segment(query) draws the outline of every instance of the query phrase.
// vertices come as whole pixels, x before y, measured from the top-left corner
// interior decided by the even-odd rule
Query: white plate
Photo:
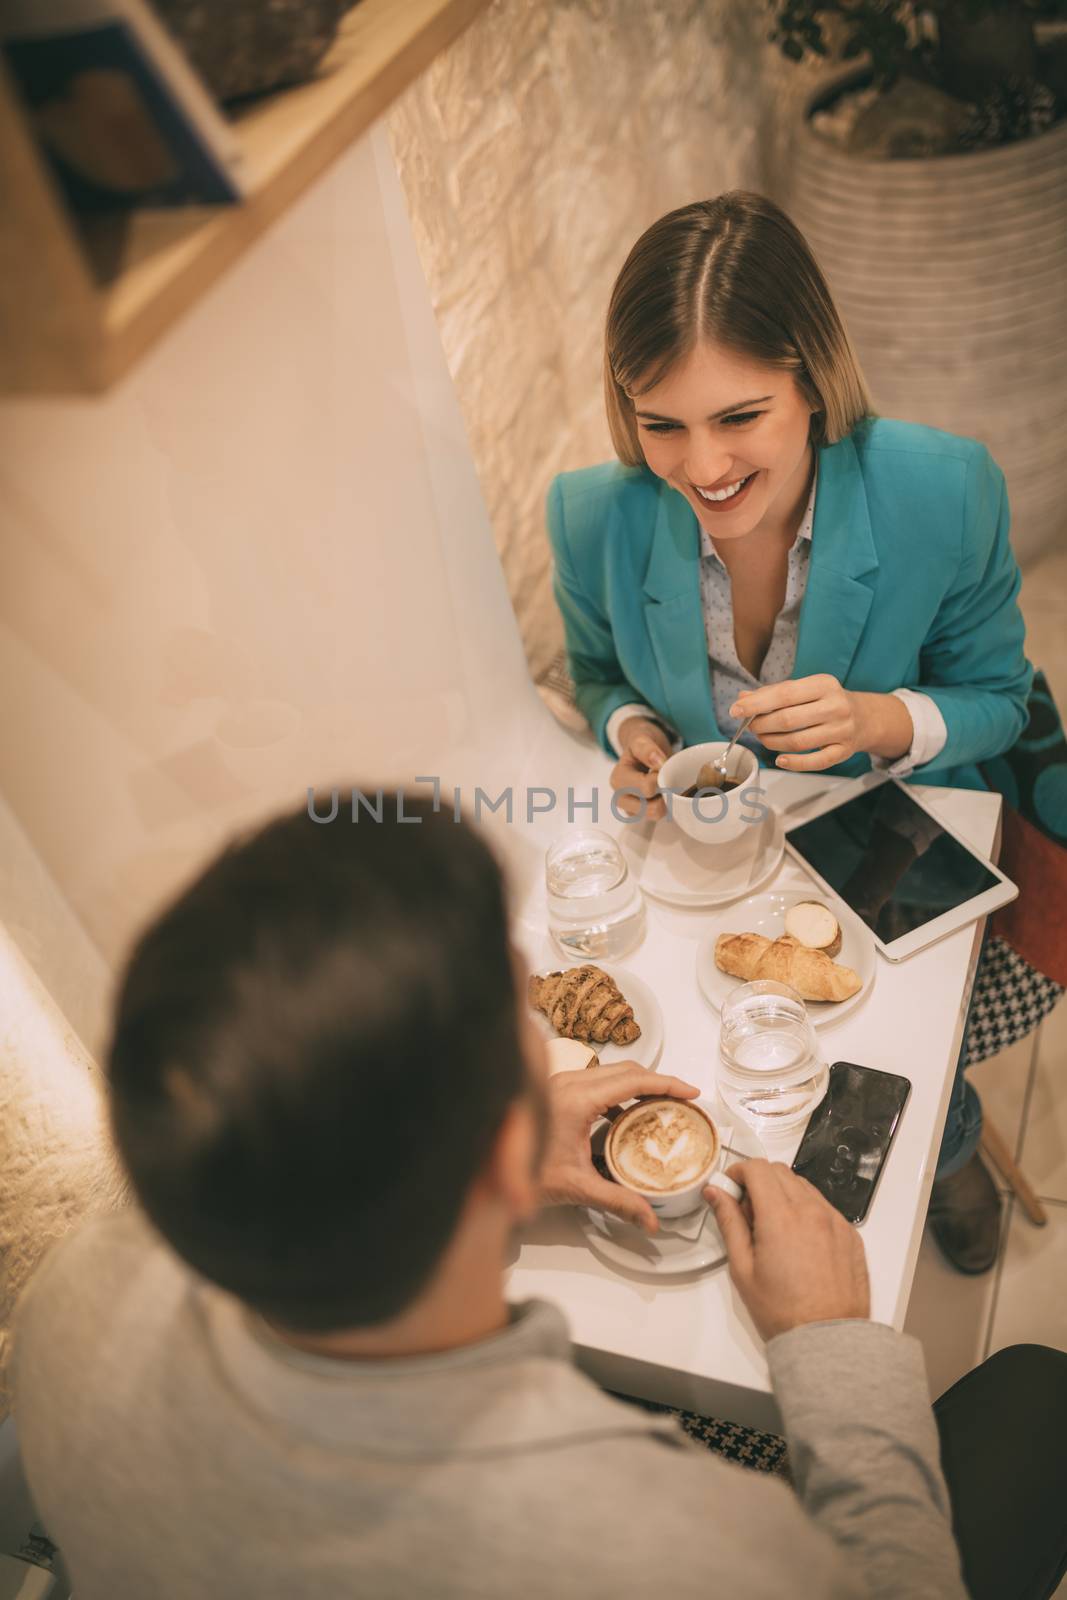
[[[577,1216],[582,1233],[593,1252],[609,1264],[633,1273],[664,1276],[714,1268],[726,1260],[726,1251],[710,1206],[694,1215],[662,1223],[659,1234],[653,1239],[634,1225],[593,1209],[579,1208]],[[717,1099],[708,1107],[723,1136],[727,1158],[744,1159],[764,1155],[764,1149],[752,1130],[729,1115]]]
[[[762,823],[752,825],[757,834],[754,850],[746,839],[739,841],[740,850],[729,846],[703,847],[684,834],[668,817],[653,823],[635,823],[620,826],[619,841],[630,868],[646,894],[670,904],[689,907],[718,906],[750,893],[775,873],[784,853],[784,830],[778,813],[771,810]]]
[[[786,910],[801,902],[825,903],[816,884],[766,891],[716,912],[706,919],[707,935],[697,948],[697,981],[707,1000],[719,1012],[727,996],[744,981],[724,973],[715,964],[714,953],[717,937],[724,933],[753,932],[773,940],[783,934]],[[817,1028],[838,1021],[863,1001],[874,983],[877,963],[875,944],[870,931],[859,917],[840,904],[831,907],[842,930],[842,948],[834,960],[855,970],[861,980],[861,987],[856,994],[841,1002],[804,1001],[812,1022]]]
[[[622,994],[633,1009],[635,1019],[641,1029],[641,1036],[631,1045],[593,1044],[602,1065],[612,1065],[625,1061],[633,1061],[651,1070],[655,1067],[663,1048],[663,1015],[659,1004],[651,988],[635,974],[626,969],[602,962],[582,963],[574,960],[539,969],[538,977],[555,971],[566,971],[581,964],[595,965],[613,978]],[[531,1006],[531,1012],[545,1037],[551,1039],[559,1036],[545,1015]]]

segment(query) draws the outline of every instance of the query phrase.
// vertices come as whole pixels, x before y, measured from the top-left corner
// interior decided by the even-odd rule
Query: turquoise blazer
[[[1021,577],[1009,543],[1009,512],[1003,475],[982,444],[922,426],[876,418],[859,425],[846,439],[821,449],[810,562],[793,677],[829,673],[851,690],[888,693],[903,686],[923,691],[937,702],[948,729],[947,743],[934,762],[914,773],[917,781],[985,788],[976,764],[1009,750],[1024,728],[1032,670],[1024,655],[1024,624],[1016,600]],[[568,661],[579,705],[604,748],[606,720],[618,706],[641,699],[678,730],[687,745],[722,738],[713,709],[707,644],[700,592],[698,519],[684,497],[648,470],[611,463],[558,476],[548,492],[548,524],[555,561],[555,593],[564,621]],[[857,755],[830,770],[851,776],[870,770],[869,756]]]

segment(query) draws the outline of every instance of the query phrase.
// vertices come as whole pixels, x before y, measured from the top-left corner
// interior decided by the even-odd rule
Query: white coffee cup
[[[715,761],[727,748],[727,740],[691,746],[677,753],[664,762],[657,775],[659,787],[667,804],[668,814],[687,835],[703,845],[716,845],[736,841],[751,828],[753,841],[766,814],[767,802],[760,780],[760,769],[755,754],[745,746],[735,745],[728,761],[728,777],[739,785],[728,792],[711,792],[695,798],[684,798],[684,791],[695,785],[702,766]]]
[[[666,1191],[641,1188],[619,1172],[612,1155],[613,1139],[631,1115],[659,1100],[672,1100],[671,1096],[648,1096],[637,1101],[616,1116],[604,1143],[604,1160],[614,1180],[623,1187],[642,1196],[661,1219],[681,1217],[695,1211],[703,1202],[703,1190],[712,1184],[738,1200],[742,1199],[742,1190],[738,1184],[718,1170],[723,1158],[722,1138],[712,1117],[699,1103],[692,1101],[673,1101],[700,1115],[711,1129],[713,1144],[712,1154],[698,1177],[681,1189]]]

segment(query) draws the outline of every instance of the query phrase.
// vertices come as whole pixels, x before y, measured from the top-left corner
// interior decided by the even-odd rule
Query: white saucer
[[[633,1273],[658,1277],[714,1268],[726,1260],[726,1250],[710,1207],[706,1207],[692,1215],[663,1223],[654,1240],[634,1225],[593,1209],[579,1208],[576,1213],[581,1230],[592,1251],[606,1263]],[[754,1132],[726,1111],[717,1096],[709,1108],[724,1138],[727,1155],[723,1165],[730,1165],[730,1157],[741,1159],[764,1156],[764,1150]]]
[[[635,1019],[641,1029],[641,1036],[630,1045],[592,1044],[602,1065],[609,1066],[625,1061],[634,1061],[650,1070],[654,1069],[662,1051],[664,1031],[662,1010],[651,988],[639,977],[627,969],[601,962],[590,962],[612,977],[633,1010]],[[559,1037],[545,1015],[531,1006],[531,1013],[544,1036],[550,1039]],[[561,960],[559,965],[540,967],[537,976],[544,976],[550,972],[567,970],[584,963],[574,960]]]
[[[703,922],[708,934],[699,944],[696,957],[696,972],[699,985],[709,1003],[720,1013],[726,997],[744,981],[720,971],[714,960],[716,939],[723,933],[753,932],[774,940],[783,934],[785,913],[791,907],[802,902],[826,903],[816,884],[801,886],[764,891],[716,912]],[[856,994],[841,1002],[804,1001],[814,1027],[835,1023],[863,1002],[874,983],[877,964],[876,948],[871,932],[858,916],[842,905],[836,903],[832,909],[841,926],[842,948],[835,960],[840,964],[853,968],[861,979],[861,987]]]
[[[733,845],[706,847],[694,842],[667,817],[655,822],[634,823],[621,826],[618,837],[629,866],[645,893],[669,904],[690,907],[704,907],[723,904],[751,893],[777,870],[784,852],[784,830],[779,814],[771,809],[763,822],[751,824],[756,836],[754,849],[747,836]]]

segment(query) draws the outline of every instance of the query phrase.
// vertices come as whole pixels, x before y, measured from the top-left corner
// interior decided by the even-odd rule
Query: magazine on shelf
[[[176,44],[143,0],[0,0],[0,45],[35,138],[46,155],[73,207],[79,210],[233,202],[243,197],[239,141]]]

